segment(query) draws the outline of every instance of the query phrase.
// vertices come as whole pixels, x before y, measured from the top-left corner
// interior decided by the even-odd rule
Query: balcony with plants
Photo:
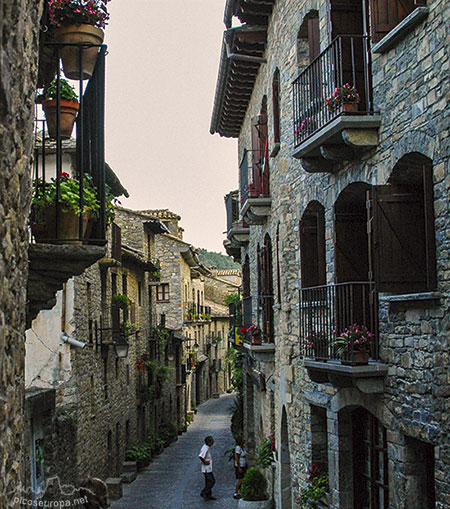
[[[225,200],[227,223],[227,238],[224,242],[224,246],[228,254],[238,260],[240,259],[240,249],[248,244],[250,231],[248,226],[244,221],[240,220],[239,203],[239,191],[232,191],[225,196]]]
[[[363,392],[370,393],[384,392],[383,378],[387,373],[387,366],[379,362],[378,321],[378,302],[373,282],[347,282],[299,289],[300,347],[310,378],[319,383],[329,382],[338,387],[348,387],[355,386]]]
[[[80,0],[50,0],[46,2],[42,23],[43,29],[40,40],[38,86],[36,105],[32,208],[30,216],[30,244],[29,248],[30,272],[28,283],[28,324],[43,309],[49,309],[54,305],[56,293],[69,278],[80,273],[106,254],[107,228],[113,221],[115,196],[121,194],[116,185],[107,185],[113,171],[105,163],[104,144],[105,59],[107,47],[102,44],[104,28],[109,16],[106,9],[106,3],[100,0],[89,6]]]
[[[374,112],[373,104],[369,49],[367,36],[359,35],[338,35],[329,46],[318,55],[293,83],[293,156],[301,160],[303,168],[309,172],[334,172],[340,169],[343,161],[351,160],[362,150],[378,145],[378,129],[380,125],[380,116]]]
[[[270,178],[269,165],[268,142],[267,137],[261,142],[258,136],[256,136],[256,147],[263,143],[266,147],[253,149],[246,152],[240,167],[240,185],[241,207],[240,213],[246,224],[253,225],[263,224],[270,214],[272,200],[270,194]],[[249,169],[248,159],[251,154],[251,166]],[[252,181],[249,183],[249,173],[252,177]],[[253,129],[261,128],[257,124]]]

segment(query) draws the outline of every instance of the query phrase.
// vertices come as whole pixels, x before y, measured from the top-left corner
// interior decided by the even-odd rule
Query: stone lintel
[[[382,302],[407,302],[435,300],[439,300],[443,295],[439,292],[418,292],[420,293],[404,294],[392,295],[380,296],[379,299]]]

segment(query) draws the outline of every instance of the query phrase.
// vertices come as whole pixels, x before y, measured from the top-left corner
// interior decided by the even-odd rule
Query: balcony
[[[263,151],[257,150],[246,151],[243,161],[240,168],[241,200],[242,206],[240,211],[240,215],[247,225],[262,225],[270,214],[272,200],[270,196],[270,187],[269,189],[270,180],[268,158],[263,155]],[[248,184],[248,174],[249,170],[247,160],[249,151],[252,153],[252,166],[251,173],[255,181]],[[260,160],[264,160],[261,165]]]
[[[257,298],[249,297],[243,298],[243,318],[244,326],[247,330],[245,337],[243,346],[256,360],[264,362],[269,362],[273,360],[273,355],[275,351],[273,323],[273,296],[258,296]],[[256,340],[248,330],[254,323],[260,332]],[[256,313],[256,322],[253,322],[253,306],[255,302],[257,304]]]
[[[373,108],[370,62],[367,37],[355,36],[338,36],[300,75],[293,83],[294,119],[293,127],[294,141],[293,156],[301,160],[303,168],[309,172],[337,172],[342,166],[342,162],[354,159],[362,150],[372,148],[378,144],[378,129],[380,125],[380,116],[374,113]],[[347,83],[356,88],[359,96],[359,102],[351,102],[337,101],[327,105],[327,99]]]
[[[55,97],[52,101],[53,113],[46,111],[46,120],[39,118],[39,111],[36,107],[32,210],[30,218],[30,244],[29,249],[30,269],[27,287],[27,326],[36,317],[40,310],[53,308],[56,293],[68,279],[83,272],[87,268],[105,255],[107,238],[106,233],[109,211],[107,203],[118,193],[113,191],[114,185],[110,185],[111,192],[107,192],[105,181],[111,172],[104,161],[104,114],[106,45],[91,45],[98,48],[95,68],[88,82],[81,78],[75,82],[78,94],[78,104],[75,111],[76,137],[71,137],[71,126],[67,132],[65,127],[66,103],[75,102],[62,99],[62,91],[65,86],[59,64],[55,66],[57,76],[53,82]],[[66,44],[52,42],[46,44],[57,57],[57,63]],[[78,50],[81,68],[83,44],[70,43]]]
[[[379,362],[378,325],[378,301],[372,282],[350,282],[300,289],[299,294],[300,342],[300,351],[305,359],[305,365],[312,380],[321,383],[330,383],[339,387],[348,387],[355,386],[363,392],[376,393],[384,391],[383,377],[387,374],[387,366]],[[358,350],[351,345],[344,354],[339,355],[336,339],[345,329],[354,324],[367,327],[372,335],[368,364],[358,362]]]
[[[207,322],[211,321],[211,307],[198,304],[194,302],[188,302],[184,304],[184,322]]]
[[[240,256],[240,248],[246,245],[249,241],[249,237],[250,231],[247,225],[243,221],[239,221],[239,191],[233,191],[225,196],[225,201],[227,217],[227,238],[224,242],[224,246],[228,254],[238,260]]]

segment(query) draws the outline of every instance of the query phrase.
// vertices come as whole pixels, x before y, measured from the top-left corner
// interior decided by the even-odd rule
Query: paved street
[[[200,406],[194,421],[186,433],[179,437],[178,441],[170,446],[143,471],[133,483],[124,486],[124,495],[121,500],[111,503],[112,509],[194,509],[198,508],[225,509],[237,507],[237,502],[232,498],[235,483],[233,466],[224,455],[224,451],[230,448],[234,443],[230,430],[230,407],[235,395],[225,395],[217,399],[212,399]],[[214,473],[217,481],[212,493],[218,500],[206,502],[199,495],[204,484],[204,480],[200,470],[200,462],[198,455],[205,436],[210,435],[214,437],[215,443],[212,449]]]

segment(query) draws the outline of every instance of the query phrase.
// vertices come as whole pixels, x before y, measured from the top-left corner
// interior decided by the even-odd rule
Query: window
[[[372,36],[373,41],[377,42],[380,40],[415,9],[420,6],[426,6],[426,0],[371,0],[371,14]]]
[[[157,301],[168,301],[169,299],[169,284],[162,284],[157,286]]]
[[[141,306],[142,306],[142,283],[140,280],[138,283],[138,305]]]
[[[122,276],[122,293],[125,295],[127,295],[127,276],[128,275],[124,274]]]
[[[117,274],[115,273],[111,273],[111,287],[112,295],[118,294],[117,293]]]
[[[273,298],[273,281],[272,258],[272,249],[271,240],[268,234],[266,234],[263,248],[258,251],[258,298],[259,300],[258,305],[260,325],[263,333],[263,339],[268,342],[273,342],[274,335]]]
[[[303,289],[326,284],[325,238],[325,228],[324,209],[322,205],[314,201],[309,204],[304,213],[300,222],[300,243],[301,281]]]
[[[273,119],[274,143],[280,143],[280,74],[279,69],[276,69],[273,79],[272,88]]]
[[[417,507],[425,509],[435,509],[435,468],[434,445],[411,437],[405,437],[406,457],[406,474],[408,489],[408,496],[413,500],[417,502]]]
[[[252,175],[253,181],[250,185],[250,197],[258,197],[262,195],[269,196],[269,171],[267,161],[268,142],[267,121],[267,99],[264,95],[260,115],[253,118],[251,123],[252,127]]]
[[[300,28],[297,37],[297,61],[300,68],[303,68],[310,64],[320,53],[320,40],[319,19],[318,12],[313,10],[306,15]]]
[[[393,170],[387,186],[373,186],[369,194],[369,234],[371,257],[371,271],[378,291],[400,293],[430,291],[436,288],[436,271],[433,198],[433,178],[431,160],[418,153],[411,153],[401,158]]]
[[[354,509],[387,509],[389,505],[388,472],[388,464],[386,430],[377,419],[363,408],[357,408],[352,414],[353,471],[354,475]]]

